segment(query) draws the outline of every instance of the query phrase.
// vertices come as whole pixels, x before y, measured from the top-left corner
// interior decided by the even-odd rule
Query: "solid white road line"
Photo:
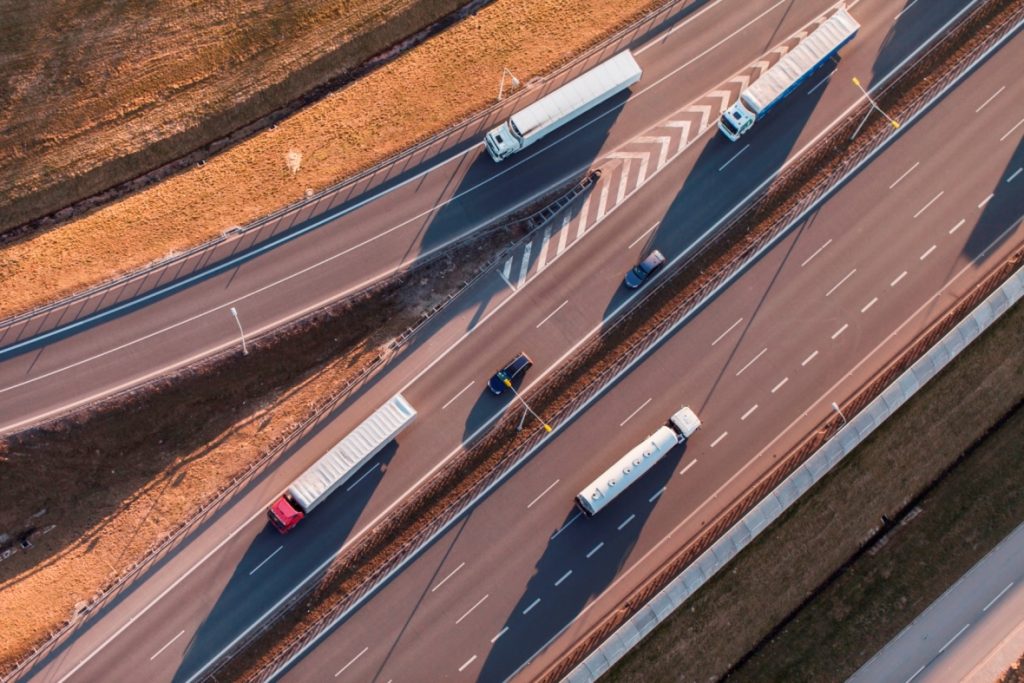
[[[550,540],[553,540],[567,528],[583,514],[580,512],[578,512],[571,518],[551,536]]]
[[[801,263],[801,267],[805,266],[814,258],[819,254],[828,246],[832,243],[833,239],[831,238],[824,243],[813,253],[806,259]]]
[[[694,460],[690,462],[680,470],[679,474],[682,475],[686,472],[692,467],[696,464],[697,460]]]
[[[1008,177],[1006,181],[1007,183],[1011,182],[1019,175],[1024,171],[1024,167],[1021,167],[1016,170],[1013,174]]]
[[[737,378],[741,374],[747,369],[755,362],[767,351],[767,346],[751,360],[739,370],[736,374]]]
[[[983,609],[983,612],[987,612],[987,610],[1005,594],[1015,583],[1011,581],[1008,585],[1003,588],[993,599],[989,601]]]
[[[573,570],[567,570],[558,580],[553,583],[557,587],[573,574]]]
[[[378,469],[380,467],[380,463],[378,462],[373,464],[373,466],[368,469],[367,472],[362,475],[350,485],[346,489],[346,491],[350,491],[356,487],[360,483],[368,476]]]
[[[1000,138],[1000,142],[1004,141],[1008,137],[1019,127],[1024,123],[1024,119],[1022,119],[1016,124]]]
[[[463,614],[460,618],[456,620],[455,625],[459,624],[463,620],[490,596],[487,594],[476,603]]]
[[[595,553],[597,553],[604,544],[604,541],[600,542],[585,555],[587,559],[591,558]]]
[[[660,497],[665,491],[667,487],[663,486],[648,499],[648,503],[652,503]]]
[[[566,300],[555,309],[547,316],[536,325],[535,329],[538,329],[546,322],[565,306],[569,302]]]
[[[742,322],[743,318],[740,318],[735,322],[727,329],[722,333],[712,342],[711,346],[714,346],[733,330],[737,326]]]
[[[623,426],[638,413],[651,402],[652,398],[649,398],[628,416],[619,424],[620,428]]]
[[[750,144],[748,143],[725,162],[718,170],[720,172],[722,171],[737,158],[750,147]]]
[[[994,196],[994,193],[990,193],[987,197],[980,202],[977,207],[979,209],[983,208]]]
[[[155,653],[150,657],[150,661],[152,661],[163,652],[172,644],[186,632],[182,630],[167,643],[162,647]]]
[[[976,113],[978,113],[1002,92],[1005,90],[1006,86],[1000,87],[996,92],[987,99],[976,109]]]
[[[921,255],[918,259],[922,261],[926,258],[937,248],[937,245],[933,245],[923,253]]]
[[[741,421],[746,421],[744,420],[757,410],[759,404],[755,404],[745,412],[741,417]]]
[[[826,293],[826,297],[830,296],[833,293],[843,284],[851,277],[856,273],[857,269],[855,267]]]
[[[890,283],[890,286],[893,287],[899,283],[907,274],[907,271],[903,271],[899,276]]]
[[[842,334],[849,326],[848,324],[844,324],[835,332],[831,335],[831,339],[834,340]]]
[[[920,162],[915,162],[911,167],[892,183],[889,187],[890,191],[892,189],[901,181],[914,170],[920,165]]]
[[[551,484],[534,499],[527,505],[527,509],[530,509],[536,503],[548,492],[555,486],[559,483],[560,479],[557,479]]]
[[[249,573],[250,577],[273,557],[284,548],[280,546],[275,550],[271,554],[252,569]]]
[[[816,350],[812,353],[806,358],[804,360],[801,364],[802,367],[806,366],[809,363],[818,355],[818,351]]]
[[[475,383],[475,379],[469,383],[461,390],[447,402],[442,406],[442,410],[446,409],[447,407],[457,399]]]
[[[783,378],[780,382],[773,387],[771,391],[772,394],[776,393],[778,390],[788,382],[788,376]]]
[[[336,678],[342,674],[346,670],[368,650],[368,645],[354,657],[333,676]]]
[[[862,314],[867,312],[878,300],[878,297],[875,297],[865,305],[860,311]]]
[[[917,218],[921,215],[936,201],[944,194],[944,191],[941,191],[913,215],[913,218]]]
[[[431,589],[431,592],[435,592],[439,588],[467,564],[463,561],[460,565],[453,570],[443,579],[436,585]]]
[[[463,665],[459,667],[458,671],[461,672],[465,670],[471,663],[477,659],[477,655],[474,655],[466,661]]]
[[[618,525],[617,530],[621,531],[624,527],[628,525],[636,516],[635,514],[631,514],[630,516],[626,518],[623,522]]]
[[[961,634],[968,629],[971,623],[968,623],[959,630],[939,651],[940,654],[944,652]]]
[[[641,241],[649,234],[659,226],[660,220],[646,230],[635,240],[626,248],[630,249]]]
[[[536,598],[531,604],[522,611],[522,614],[525,615],[527,614],[535,607],[541,602],[541,598]]]
[[[718,443],[722,441],[728,434],[728,433],[729,432],[725,431],[713,441],[710,445],[711,448],[715,447]]]
[[[490,640],[491,645],[502,636],[510,629],[507,625],[493,637]]]

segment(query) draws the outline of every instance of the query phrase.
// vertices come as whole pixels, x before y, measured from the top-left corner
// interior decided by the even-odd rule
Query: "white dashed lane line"
[[[936,201],[944,194],[944,191],[941,191],[926,204],[914,214],[913,218],[917,218],[921,215]]]
[[[860,311],[862,314],[867,312],[878,300],[877,296],[870,301],[863,307],[862,307]]]
[[[726,432],[724,432],[718,437],[710,444],[710,447],[714,447],[725,438],[728,434],[727,430]]]
[[[1005,90],[1006,86],[1000,87],[996,92],[987,99],[976,109],[976,113],[980,113],[980,111]]]
[[[586,554],[586,558],[589,559],[603,547],[604,543],[603,541],[599,543]]]
[[[1008,137],[1018,128],[1024,123],[1024,119],[1022,119],[1014,125],[1011,129],[1000,138],[1000,142],[1004,141]]]
[[[375,463],[374,465],[350,485],[346,489],[346,491],[351,491],[367,477],[378,469],[381,463]]]
[[[952,235],[961,227],[965,224],[966,220],[962,219],[948,231],[948,234]]]
[[[529,613],[533,609],[541,602],[541,598],[536,598],[531,604],[522,611],[522,614],[525,615]]]
[[[774,394],[788,382],[788,377],[785,377],[772,388],[771,393]]]
[[[453,570],[433,588],[431,590],[432,593],[437,590],[455,574],[465,566],[465,562],[463,562]]]
[[[536,329],[538,329],[559,311],[568,303],[568,300],[565,300],[555,309],[547,316],[536,325]]]
[[[831,339],[834,340],[840,336],[849,326],[848,324],[844,324],[835,332],[831,335]]]
[[[619,426],[621,427],[623,426],[638,413],[651,402],[652,398],[649,398],[621,422]]]
[[[474,655],[466,661],[462,666],[460,666],[458,670],[460,673],[466,669],[470,664],[477,659],[477,655]]]
[[[818,355],[818,351],[816,350],[812,353],[806,358],[804,360],[801,364],[802,367],[806,366],[809,363]]]
[[[475,383],[475,380],[469,383],[446,403],[442,406],[442,410],[446,409],[449,405],[457,399]]]
[[[758,404],[755,404],[744,413],[741,417],[741,421],[743,421],[758,409]]]
[[[455,622],[456,625],[460,623],[481,604],[490,596],[487,594],[484,596],[468,610]]]
[[[681,475],[683,474],[696,464],[697,460],[694,460],[690,462],[678,473]]]
[[[558,580],[553,583],[557,587],[572,575],[573,570],[567,570]]]
[[[920,162],[915,162],[911,167],[892,183],[889,187],[890,191],[892,189],[901,181],[914,170],[920,165]]]
[[[510,629],[507,625],[493,637],[490,640],[491,645],[502,636]]]
[[[983,608],[983,612],[987,612],[987,610],[1005,594],[1014,584],[1014,582],[1011,582],[1006,586]]]
[[[249,573],[250,577],[251,576],[274,557],[275,555],[283,549],[283,546],[279,546],[276,550],[274,550],[271,554],[252,569]]]
[[[893,287],[897,285],[907,274],[907,271],[904,271],[895,279],[890,283],[890,286]]]
[[[831,238],[823,244],[813,253],[806,259],[801,263],[801,267],[805,266],[813,259],[822,252],[825,248],[831,244],[833,240]]]
[[[527,505],[527,509],[530,509],[535,504],[548,492],[555,486],[559,483],[560,479],[557,479],[552,483],[538,495]]]
[[[747,369],[763,355],[767,350],[767,348],[765,348],[760,352],[736,373],[737,378],[741,374]]]
[[[182,630],[167,643],[155,653],[150,657],[150,661],[152,661],[163,652],[172,644],[186,632]]]
[[[720,173],[737,158],[750,147],[750,144],[746,144],[744,147],[737,152],[718,169]]]
[[[358,654],[354,657],[344,666],[339,670],[338,670],[334,676],[335,678],[339,676],[347,669],[364,654],[368,651],[368,645]]]
[[[970,623],[968,623],[959,630],[939,651],[940,654],[944,652],[955,640],[957,640],[970,625]]]
[[[711,345],[713,347],[727,335],[737,326],[744,320],[740,318],[714,340]]]
[[[1024,171],[1024,167],[1021,167],[1016,170],[1013,174],[1008,177],[1006,181],[1007,183],[1011,182],[1019,175]]]
[[[994,193],[990,193],[988,196],[979,203],[977,208],[980,209],[982,208],[994,197]]]
[[[930,255],[937,247],[937,245],[933,245],[927,249],[918,259],[922,261]]]
[[[618,525],[617,530],[621,531],[624,527],[628,525],[636,516],[635,514],[631,514],[630,516],[626,518],[623,522]]]
[[[843,284],[851,277],[855,274],[857,269],[853,269],[844,277],[837,283],[826,293],[826,297],[830,296],[833,293]]]
[[[667,487],[662,487],[648,499],[649,503],[653,503],[656,500],[663,494]]]

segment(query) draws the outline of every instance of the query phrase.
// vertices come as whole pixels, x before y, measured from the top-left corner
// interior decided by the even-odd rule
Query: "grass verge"
[[[881,528],[881,515],[893,519],[959,460],[975,474],[957,475],[955,468],[938,488],[954,491],[964,478],[1007,477],[1007,471],[992,471],[999,448],[980,458],[982,448],[971,448],[996,423],[1024,399],[1024,306],[1017,305],[994,325],[760,537],[608,673],[609,681],[669,680],[702,681],[722,678],[768,637],[822,586],[839,583],[834,574],[847,564]],[[829,602],[816,628],[803,631],[804,643],[786,639],[793,652],[781,654],[786,663],[770,667],[765,660],[753,658],[733,673],[738,680],[836,680],[856,669],[931,600],[972,564],[972,560],[948,557],[934,566],[915,560],[910,563],[921,580],[931,571],[942,576],[930,590],[916,597],[887,594],[885,607],[855,618],[858,604],[868,605],[870,589],[865,583],[853,591],[848,602]],[[1018,478],[1015,489],[1008,486],[1003,492],[1017,499],[1008,511],[993,518],[992,529],[964,529],[934,502],[923,502],[919,525],[938,519],[964,534],[964,557],[980,557],[1024,517]],[[901,543],[909,528],[893,534],[893,547]],[[855,638],[843,627],[855,624],[863,631]],[[827,632],[826,621],[850,640]],[[873,580],[893,579],[880,571]],[[865,617],[873,622],[872,628],[863,628]],[[987,504],[978,500],[983,519]],[[801,656],[809,661],[798,669]]]

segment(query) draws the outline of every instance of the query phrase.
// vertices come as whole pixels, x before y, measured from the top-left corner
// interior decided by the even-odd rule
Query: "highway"
[[[960,681],[967,683],[992,683],[1024,653],[1024,526],[1020,526],[1002,541],[876,655],[849,679],[849,683],[872,683],[883,681],[894,683]]]
[[[283,680],[416,681],[420,672],[455,680],[531,680],[624,598],[771,466],[775,457],[803,436],[929,322],[942,314],[996,259],[1019,247],[1024,237],[1024,194],[1020,190],[1024,155],[1019,107],[1024,87],[1018,76],[1024,38],[1020,34],[734,283],[561,432],[288,671]],[[705,422],[703,431],[593,519],[579,517],[571,498],[621,454],[664,421],[682,403],[695,408]]]
[[[0,329],[0,432],[15,429],[163,373],[238,342],[238,330],[229,310],[235,307],[249,337],[307,313],[465,235],[579,175],[595,161],[725,79],[790,32],[830,6],[835,0],[762,0],[744,3],[732,0],[690,3],[632,43],[645,74],[627,98],[621,95],[527,151],[497,166],[482,149],[482,134],[515,108],[545,93],[535,88],[512,98],[493,116],[459,127],[428,149],[399,159],[370,178],[293,211],[253,234],[228,240],[216,249],[109,293]],[[34,342],[37,336],[78,323],[93,312],[147,297],[142,304],[91,324]],[[554,87],[626,46],[617,43],[549,84]],[[909,39],[927,33],[932,20],[905,29]],[[299,231],[271,250],[275,236],[293,226]],[[182,288],[157,296],[156,286],[178,281]],[[885,66],[899,51],[884,51],[879,67]],[[262,253],[239,254],[259,240]],[[209,265],[220,258],[224,263],[210,271]]]
[[[562,248],[564,232],[542,237],[510,267],[513,285],[506,284],[502,266],[400,358],[393,371],[363,389],[333,421],[257,481],[169,557],[48,658],[32,673],[40,680],[146,677],[156,680],[184,680],[345,543],[354,538],[432,468],[508,404],[487,396],[482,383],[504,359],[523,347],[538,363],[525,379],[528,387],[628,298],[620,289],[621,274],[652,244],[671,257],[682,252],[785,160],[852,104],[859,94],[824,75],[793,98],[786,112],[764,122],[739,161],[729,161],[741,150],[712,135],[707,135],[641,188],[637,195],[596,223],[576,214]],[[380,460],[387,468],[373,467],[344,494],[328,501],[292,535],[282,539],[263,524],[263,508],[283,487],[351,427],[400,387],[420,412],[420,418]],[[896,64],[963,6],[951,1],[904,13],[887,2],[864,0],[853,11],[865,25],[858,39],[845,50],[840,69],[868,77]],[[965,239],[1013,223],[1001,194],[982,211],[988,221],[958,229],[950,239]],[[628,414],[649,397],[653,401],[627,423],[638,432],[617,434],[602,450],[624,447],[650,427],[642,422],[668,408],[651,395],[631,406]],[[779,14],[763,45],[768,48],[804,23]],[[774,346],[740,375],[753,378],[776,351]],[[701,329],[708,344],[735,322],[717,329],[691,324],[684,330]],[[537,502],[538,511],[554,500],[565,510],[558,485]],[[749,284],[732,288],[717,301],[759,292]],[[742,340],[750,337],[750,326],[742,321],[729,332]],[[735,427],[716,448],[746,438]],[[697,377],[718,372],[713,362],[693,368]],[[741,423],[753,424],[769,413],[766,404]],[[900,184],[911,188],[922,175],[918,168]],[[934,207],[936,211],[959,195],[951,190]],[[809,262],[827,262],[830,246]],[[842,335],[843,343],[862,334],[855,328]],[[821,418],[818,410],[808,412],[806,425]],[[714,348],[729,349],[733,343],[727,336]],[[800,343],[795,334],[776,349]],[[709,426],[722,421],[711,407]],[[723,168],[729,168],[730,183],[721,182]],[[758,57],[752,52],[740,60],[741,65]],[[664,34],[654,43],[668,45]],[[778,5],[772,12],[794,8]],[[673,98],[676,109],[686,103]],[[595,457],[594,469],[605,462]]]

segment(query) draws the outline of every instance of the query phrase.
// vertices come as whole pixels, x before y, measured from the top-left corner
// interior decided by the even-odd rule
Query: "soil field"
[[[768,637],[779,661],[769,663],[767,657],[754,657],[734,672],[736,680],[842,680],[970,566],[1024,518],[1024,501],[1019,494],[1024,478],[1019,466],[1022,412],[1019,406],[1024,397],[1024,307],[1018,304],[950,365],[739,556],[607,674],[611,682],[658,680],[703,681],[720,679]],[[900,580],[903,594],[884,592],[885,609],[860,611],[868,605],[871,583],[859,583],[844,599],[823,601],[815,610],[822,620],[802,629],[802,644],[775,631],[821,587],[842,582],[835,575],[880,531],[882,514],[894,520],[952,466],[961,461],[933,492],[956,497],[961,486],[979,500],[960,499],[962,504],[977,511],[964,526],[948,518],[958,504],[929,497],[919,503],[923,511],[911,525],[894,533],[890,545],[926,549],[908,540],[914,523],[933,528],[930,520],[939,520],[963,536],[953,553],[940,552],[941,561],[912,563],[920,594]],[[1001,501],[1011,506],[1004,516],[976,493],[982,485],[999,488]],[[1017,416],[1002,435],[981,443],[989,429],[1017,406]],[[880,581],[881,555],[869,558],[871,581]],[[1016,433],[1016,455],[992,445],[1012,445]],[[955,413],[961,417],[955,424],[936,417]]]
[[[5,29],[0,39],[0,74],[7,74],[7,87],[0,90],[0,139],[0,149],[15,150],[0,161],[0,184],[8,223],[18,223],[40,211],[24,208],[46,187],[68,188],[66,198],[46,204],[51,208],[195,147],[194,143],[174,145],[187,130],[207,138],[232,126],[219,120],[242,105],[248,106],[251,118],[350,61],[348,35],[356,25],[371,27],[386,19],[392,28],[403,11],[416,26],[460,3],[449,0],[356,1],[339,3],[189,2],[182,0],[156,6],[167,9],[151,17],[152,3],[123,2],[115,12],[99,0],[44,4],[0,0]],[[495,0],[481,10],[373,72],[205,163],[57,227],[32,231],[0,250],[0,319],[101,282],[217,236],[232,226],[242,225],[352,175],[449,126],[494,102],[502,67],[509,66],[524,82],[557,66],[665,0]],[[124,158],[132,170],[108,174],[110,179],[88,185],[80,164],[98,154],[115,166]],[[384,37],[357,54],[389,44]],[[322,59],[328,62],[320,72],[307,64]],[[71,30],[60,14],[79,18]],[[157,35],[170,23],[173,39]],[[117,93],[116,106],[108,106],[110,91]],[[69,87],[76,96],[65,99],[60,94]],[[28,39],[38,55],[22,47]]]
[[[248,357],[234,351],[158,384],[137,396],[129,395],[45,427],[0,439],[0,533],[0,550],[19,550],[0,562],[0,612],[5,613],[0,649],[0,673],[4,672],[106,586],[196,512],[197,503],[210,500],[322,404],[376,363],[384,346],[457,290],[499,251],[525,232],[521,222],[490,230],[353,300],[315,315],[267,339],[250,341]],[[33,547],[22,551],[16,542],[28,537]]]

